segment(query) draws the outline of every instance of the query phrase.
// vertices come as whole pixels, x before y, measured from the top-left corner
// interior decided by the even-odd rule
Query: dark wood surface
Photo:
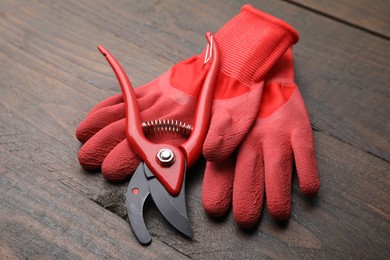
[[[366,0],[340,0],[336,1],[322,0],[286,0],[302,7],[337,20],[348,25],[364,30],[383,38],[390,39],[390,5],[388,1],[378,0],[364,1]]]
[[[2,0],[0,6],[0,258],[9,259],[17,258],[94,259],[98,258],[117,259],[149,258],[240,259],[244,258],[261,259],[390,259],[390,58],[388,1],[376,1],[367,8],[362,1],[251,1],[254,6],[289,22],[300,32],[300,41],[294,49],[297,82],[307,105],[313,128],[322,189],[315,199],[307,200],[299,192],[297,179],[293,178],[293,203],[291,219],[286,223],[274,223],[265,208],[258,226],[250,230],[242,230],[233,222],[231,212],[224,219],[211,219],[204,213],[201,203],[202,161],[191,170],[187,186],[187,201],[194,238],[189,240],[176,233],[163,219],[154,206],[146,209],[146,222],[153,236],[153,243],[147,247],[140,246],[125,219],[122,196],[127,184],[110,184],[99,174],[86,172],[78,165],[77,154],[80,145],[74,136],[75,127],[96,103],[119,91],[115,76],[95,47],[102,44],[118,57],[136,86],[148,82],[169,68],[172,64],[201,51],[204,45],[204,31],[215,31],[239,11],[243,1],[25,1]]]

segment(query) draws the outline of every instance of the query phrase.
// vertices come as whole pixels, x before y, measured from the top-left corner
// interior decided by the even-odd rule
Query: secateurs
[[[159,210],[169,223],[186,236],[192,237],[192,230],[189,222],[186,205],[184,185],[187,167],[192,166],[199,156],[208,130],[211,114],[212,101],[218,73],[219,62],[217,45],[213,39],[211,33],[206,33],[208,43],[205,56],[204,65],[211,61],[208,73],[204,81],[195,112],[192,129],[188,139],[178,147],[167,144],[156,144],[149,141],[145,136],[144,131],[145,123],[142,122],[134,90],[125,72],[117,60],[102,46],[97,47],[106,58],[115,73],[122,90],[126,106],[126,136],[131,148],[142,160],[135,172],[129,184],[126,196],[126,205],[130,224],[137,238],[141,244],[148,244],[151,240],[151,236],[146,227],[143,217],[143,205],[150,194]]]

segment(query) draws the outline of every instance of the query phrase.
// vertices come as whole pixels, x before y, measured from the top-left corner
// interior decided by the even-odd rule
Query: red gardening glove
[[[208,160],[223,160],[233,152],[246,135],[254,121],[260,105],[260,99],[264,83],[264,76],[286,50],[290,46],[298,40],[298,35],[292,27],[280,20],[247,5],[242,8],[241,12],[221,28],[213,37],[218,43],[220,55],[220,71],[213,106],[213,114],[208,133],[204,146],[203,153]],[[130,150],[125,137],[125,111],[121,96],[117,95],[104,101],[93,109],[78,127],[76,133],[77,138],[84,143],[79,153],[80,164],[87,169],[98,169],[101,165],[104,176],[110,180],[121,180],[127,178],[139,164],[139,158]],[[196,100],[206,74],[207,69],[203,68],[204,54],[190,58],[176,65],[170,70],[154,81],[144,86],[135,89],[143,121],[148,121],[158,119],[176,119],[187,123],[191,123],[196,104]],[[151,141],[177,144],[184,141],[181,136],[149,135]]]
[[[294,81],[294,73],[292,53],[290,48],[273,68],[267,76],[260,109],[255,122],[250,131],[239,147],[238,152],[222,162],[215,163],[207,162],[202,189],[202,202],[207,213],[212,216],[223,216],[232,204],[234,219],[241,227],[250,227],[256,224],[261,214],[265,190],[268,211],[275,220],[283,220],[289,217],[291,205],[291,190],[292,168],[294,158],[299,179],[301,192],[308,196],[315,195],[319,189],[319,181],[311,127],[307,111],[300,93]]]

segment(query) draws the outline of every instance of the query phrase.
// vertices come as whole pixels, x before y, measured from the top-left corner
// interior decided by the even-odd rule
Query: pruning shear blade
[[[149,244],[152,238],[146,227],[143,217],[143,208],[146,200],[150,195],[159,210],[169,223],[186,236],[192,237],[192,231],[189,222],[185,199],[185,184],[186,168],[194,164],[201,152],[210,120],[213,95],[218,75],[218,49],[210,32],[205,35],[208,41],[207,53],[208,57],[204,65],[212,59],[212,62],[200,93],[194,118],[193,129],[187,141],[178,147],[167,144],[156,144],[149,141],[144,134],[137,100],[129,79],[118,61],[102,46],[97,47],[108,61],[116,75],[124,97],[126,108],[126,137],[131,147],[138,156],[143,160],[136,170],[129,184],[126,196],[126,205],[130,224],[137,238],[141,244]]]

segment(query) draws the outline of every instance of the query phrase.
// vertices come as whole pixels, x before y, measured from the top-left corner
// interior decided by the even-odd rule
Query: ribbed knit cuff
[[[292,45],[296,43],[299,38],[298,34],[294,28],[285,22],[279,19],[261,11],[249,5],[245,5],[241,8],[241,12],[230,20],[214,35],[219,48],[220,56],[220,67],[222,72],[227,76],[237,79],[242,83],[249,86],[261,80],[284,52]]]

